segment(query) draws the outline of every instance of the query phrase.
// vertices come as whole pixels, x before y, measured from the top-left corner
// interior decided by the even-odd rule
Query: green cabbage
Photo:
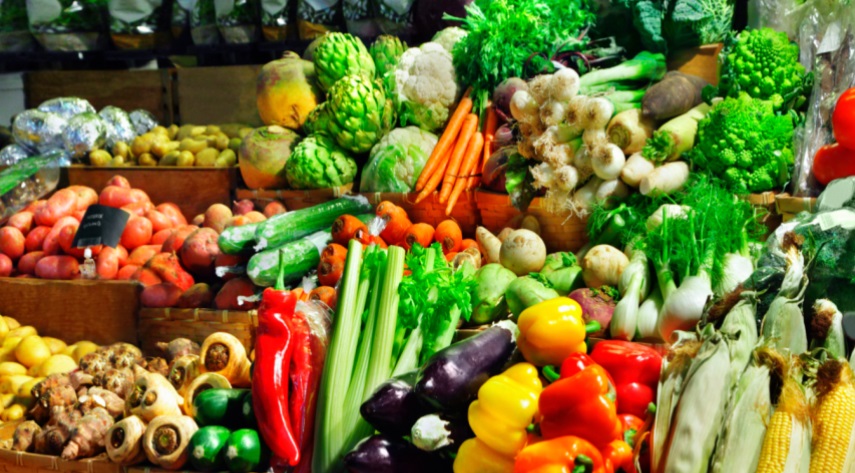
[[[364,168],[361,183],[361,191],[368,192],[408,192],[413,190],[416,181],[438,140],[437,136],[413,126],[393,130],[385,136],[372,148],[368,162]]]

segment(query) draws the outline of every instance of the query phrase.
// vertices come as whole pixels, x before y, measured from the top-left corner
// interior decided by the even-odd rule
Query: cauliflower
[[[435,131],[443,127],[448,119],[459,92],[451,54],[438,43],[428,42],[417,48],[410,48],[402,56],[394,73],[395,81],[395,98],[402,126],[412,124],[428,131]]]
[[[794,156],[792,148],[794,125],[790,114],[776,115],[771,102],[753,98],[743,94],[736,98],[728,98],[717,104],[699,124],[696,146],[689,152],[689,158],[699,169],[708,171],[722,179],[729,189],[741,193],[768,191],[784,185],[789,178],[789,167],[793,164]]]
[[[467,31],[459,27],[448,27],[441,30],[436,33],[431,41],[442,45],[448,52],[453,53],[454,46],[463,38],[469,35]]]
[[[438,140],[437,136],[413,126],[393,130],[385,136],[372,148],[368,162],[364,167],[361,182],[361,190],[367,192],[409,192],[414,189],[415,183]]]

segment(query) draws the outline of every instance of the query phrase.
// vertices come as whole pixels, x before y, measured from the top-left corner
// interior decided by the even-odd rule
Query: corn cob
[[[822,364],[818,370],[816,387],[817,401],[814,407],[814,440],[810,465],[810,473],[847,473],[855,469],[855,436],[853,430],[855,426],[855,386],[852,372],[847,363],[832,359]]]
[[[838,359],[845,358],[846,354],[845,347],[845,336],[842,324],[843,316],[835,304],[827,299],[820,299],[815,302],[813,307],[814,315],[811,319],[811,329],[813,342],[811,348],[821,347],[826,349],[831,356]]]
[[[803,314],[801,306],[804,301],[804,294],[807,287],[807,280],[804,276],[804,256],[794,245],[787,250],[786,256],[788,265],[781,288],[763,318],[761,328],[763,338],[767,344],[780,350],[786,350],[795,355],[800,355],[808,350],[808,343]]]
[[[810,460],[810,446],[809,409],[803,392],[797,379],[789,374],[785,379],[775,411],[772,416],[764,439],[757,468],[757,473],[798,473],[807,472]]]

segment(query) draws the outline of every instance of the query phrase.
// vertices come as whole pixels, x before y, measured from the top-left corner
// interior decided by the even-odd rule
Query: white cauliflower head
[[[455,45],[462,39],[468,35],[467,31],[459,27],[447,27],[437,32],[431,41],[439,44],[444,47],[447,51],[452,52]]]
[[[429,131],[435,131],[443,127],[448,119],[459,93],[451,54],[442,45],[432,42],[428,42],[419,47],[408,49],[402,56],[394,72],[395,84],[395,98],[402,126],[412,124]]]

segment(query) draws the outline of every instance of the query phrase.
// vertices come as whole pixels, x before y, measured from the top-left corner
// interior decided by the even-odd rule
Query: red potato
[[[142,267],[139,267],[136,271],[131,278],[131,280],[135,280],[139,282],[144,286],[149,286],[162,283],[163,281],[157,274],[157,273],[150,269]]]
[[[147,201],[137,202],[126,205],[121,208],[134,216],[144,217],[151,211],[155,208],[152,203]]]
[[[272,201],[265,206],[263,213],[267,218],[286,212],[287,210],[281,202],[277,201]]]
[[[27,252],[42,250],[45,238],[52,231],[51,227],[43,226],[38,226],[29,232],[25,240],[25,248]]]
[[[226,228],[233,227],[237,227],[245,225],[251,223],[247,217],[243,215],[238,215],[240,216],[235,216],[229,219],[228,223],[226,224]]]
[[[169,218],[173,223],[172,227],[177,227],[187,225],[188,223],[185,217],[177,205],[173,203],[164,203],[157,206],[156,209],[159,213],[160,212]]]
[[[17,269],[19,273],[31,275],[35,275],[35,269],[36,265],[40,259],[42,259],[45,255],[43,251],[37,251],[29,253],[22,256],[17,265]]]
[[[130,265],[123,266],[118,272],[116,276],[116,280],[132,280],[135,275],[139,270],[139,266],[128,264]]]
[[[255,207],[253,201],[246,199],[238,201],[234,201],[232,210],[234,215],[244,215],[250,212],[254,211]]]
[[[0,277],[9,277],[12,273],[14,267],[12,261],[9,257],[4,254],[0,253]]]
[[[185,241],[179,254],[182,265],[191,273],[196,276],[205,278],[214,276],[215,261],[220,252],[218,244],[218,239],[219,235],[213,229],[207,228],[201,228],[189,236]]]
[[[73,218],[79,222],[82,222],[84,215],[85,217],[86,210],[77,210],[79,211],[75,211],[72,215]]]
[[[127,189],[131,188],[129,181],[125,177],[120,175],[115,175],[107,182],[107,186],[114,186]]]
[[[30,203],[27,207],[22,210],[22,212],[30,212],[35,214],[38,209],[47,205],[47,199],[40,199]]]
[[[42,248],[47,255],[55,255],[60,251],[61,247],[58,240],[59,234],[65,226],[72,225],[76,228],[80,223],[72,217],[65,217],[56,223],[44,239],[44,242]]]
[[[153,235],[151,240],[151,244],[156,245],[161,245],[171,236],[175,233],[176,229],[165,229],[157,232]]]
[[[229,280],[218,293],[214,301],[214,308],[221,310],[239,310],[243,311],[255,309],[259,303],[247,301],[242,303],[238,301],[238,297],[250,297],[255,295],[256,288],[249,279],[245,277]]]
[[[203,226],[214,229],[219,235],[227,227],[229,222],[233,216],[231,209],[222,204],[213,204],[205,211]]]
[[[121,239],[121,245],[128,249],[132,250],[138,247],[148,244],[151,240],[153,234],[151,221],[144,217],[137,217],[130,220],[127,224],[123,232]]]
[[[152,223],[154,233],[164,230],[171,229],[174,225],[171,219],[167,216],[161,212],[156,210],[157,209],[152,209],[146,213],[145,217],[149,219]]]
[[[179,259],[175,254],[169,253],[159,253],[153,257],[146,263],[145,267],[155,272],[159,278],[166,282],[174,283],[183,290],[187,290],[195,284],[194,277],[181,266]]]
[[[20,258],[25,253],[25,238],[22,232],[18,228],[6,226],[7,227],[0,228],[0,253],[4,254],[14,261]]]
[[[64,253],[75,257],[81,259],[85,257],[85,252],[86,248],[78,248],[73,246],[73,241],[79,227],[74,225],[67,225],[59,232],[58,241]],[[98,256],[103,248],[102,244],[95,246],[87,247],[91,250],[91,254],[93,258]]]
[[[215,295],[209,285],[204,283],[197,283],[182,294],[175,306],[179,308],[210,308],[215,296]]]
[[[159,245],[144,245],[135,249],[129,254],[126,264],[138,266],[143,266],[154,256],[162,251],[162,247]]]
[[[113,207],[120,208],[133,203],[150,201],[147,195],[143,192],[136,189],[131,189],[114,186],[107,186],[102,191],[99,198],[99,204]]]
[[[119,244],[118,246],[117,244],[116,250],[118,255],[120,267],[122,267],[128,264],[128,260],[129,256],[128,252],[124,247]]]
[[[174,234],[169,237],[163,244],[162,251],[168,253],[175,252],[179,252],[185,241],[192,233],[199,229],[199,227],[192,225],[178,227]]]
[[[96,262],[96,269],[99,279],[111,280],[116,279],[118,274],[120,265],[119,258],[119,250],[109,247],[104,247],[97,257]]]
[[[27,211],[23,211],[12,215],[6,223],[7,226],[17,228],[25,237],[33,227],[34,219],[34,213]]]
[[[245,218],[249,220],[250,223],[257,223],[265,221],[267,218],[265,215],[260,212],[254,211],[253,211],[244,215]]]
[[[248,260],[248,257],[239,255],[231,255],[223,253],[220,253],[215,260],[215,270],[216,276],[226,281],[236,278],[245,274],[245,266]]]
[[[73,215],[77,208],[77,195],[73,190],[65,189],[61,189],[52,195],[47,201],[47,205],[38,209],[34,216],[35,221],[38,225],[51,226],[58,222],[61,218]]]
[[[144,307],[157,308],[167,308],[176,306],[182,294],[182,290],[174,284],[167,282],[148,286],[143,289],[140,296],[140,301]]]
[[[74,257],[65,255],[53,255],[51,256],[45,256],[36,263],[35,271],[35,275],[41,279],[64,280],[68,280],[75,279],[80,273],[78,261]]]
[[[73,185],[66,188],[76,193],[77,199],[76,211],[86,210],[89,206],[97,204],[99,201],[99,197],[95,190],[89,187],[76,185]]]

